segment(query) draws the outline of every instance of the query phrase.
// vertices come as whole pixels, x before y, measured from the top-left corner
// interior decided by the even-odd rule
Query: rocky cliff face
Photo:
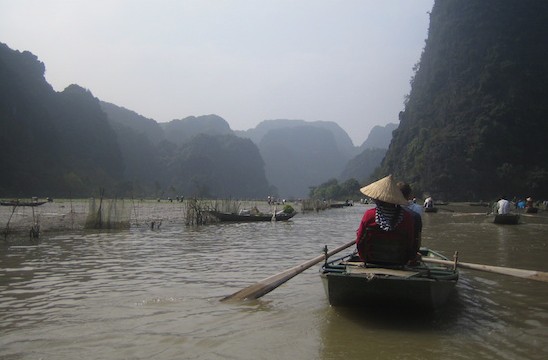
[[[2,172],[0,179],[0,195],[5,196],[17,197],[69,195],[76,196],[87,194],[89,189],[96,189],[100,186],[114,187],[115,183],[121,180],[124,166],[114,131],[109,127],[105,113],[101,111],[98,100],[92,96],[90,92],[73,84],[58,94],[44,79],[45,65],[29,52],[12,51],[6,44],[0,44],[0,168]]]
[[[388,143],[392,132],[388,128],[376,127],[361,148],[354,146],[348,134],[336,123],[327,121],[279,120],[262,121],[255,129],[235,133],[226,121],[217,115],[192,116],[162,124],[124,108],[95,98],[90,90],[72,84],[61,92],[56,92],[47,82],[44,76],[46,66],[31,53],[14,51],[0,42],[0,168],[5,176],[0,177],[0,197],[61,196],[96,196],[100,188],[106,189],[108,196],[136,196],[173,197],[178,195],[193,196],[264,198],[269,195],[287,197],[307,197],[311,188],[338,177],[350,161],[350,169],[343,177],[365,178],[382,159],[383,151],[369,149],[351,161],[366,145]],[[250,139],[236,138],[236,134]]]
[[[502,195],[548,197],[548,148],[542,144],[548,131],[547,111],[548,81],[548,2],[531,0],[437,0],[431,12],[428,38],[414,77],[404,111],[400,113],[400,122],[378,175],[390,173],[413,184],[417,190],[431,193],[452,200],[487,199]]]

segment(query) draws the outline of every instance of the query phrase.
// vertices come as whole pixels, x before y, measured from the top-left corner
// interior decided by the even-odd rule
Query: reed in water
[[[86,229],[130,229],[130,221],[129,210],[126,208],[124,200],[114,199],[104,199],[101,197],[98,204],[95,198],[90,198],[88,205],[88,215],[87,215],[84,227]]]

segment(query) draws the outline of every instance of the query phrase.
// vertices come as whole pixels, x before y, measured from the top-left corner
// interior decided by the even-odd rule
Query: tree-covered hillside
[[[137,133],[146,137],[151,144],[157,144],[165,140],[166,137],[162,128],[155,120],[146,118],[131,110],[104,101],[100,101],[101,108],[106,114],[111,124],[121,125],[123,127],[131,129]]]
[[[362,144],[359,148],[360,152],[369,149],[388,149],[392,139],[392,135],[393,131],[397,129],[398,124],[394,123],[390,123],[383,126],[374,126],[371,130],[366,140]]]
[[[274,190],[269,187],[265,174],[264,163],[256,146],[248,139],[243,139],[233,135],[209,135],[201,134],[194,137],[180,148],[167,166],[168,182],[182,194],[195,194],[201,197],[227,198],[236,196],[253,199],[263,199]]]
[[[179,145],[191,140],[192,137],[202,134],[217,135],[221,135],[234,134],[226,120],[216,115],[204,115],[199,117],[190,116],[180,120],[173,120],[167,123],[162,123],[161,126],[164,130],[166,139],[171,142]]]
[[[121,179],[124,167],[114,133],[108,124],[106,115],[101,111],[98,100],[93,97],[91,93],[75,85],[70,86],[62,92],[56,93],[44,78],[45,65],[29,52],[12,51],[6,44],[0,44],[0,166],[2,173],[0,180],[0,194],[7,196],[29,197],[36,194],[53,195],[81,195],[88,194],[88,190],[100,183],[104,186],[112,186]]]
[[[90,90],[72,84],[61,92],[56,92],[46,81],[44,75],[46,67],[32,53],[13,51],[6,45],[0,43],[0,166],[3,175],[0,179],[0,198],[33,196],[72,197],[97,196],[100,188],[105,188],[107,196],[135,197],[202,196],[244,198],[265,198],[269,195],[286,197],[306,197],[312,187],[339,176],[346,164],[358,151],[345,131],[336,123],[323,121],[281,120],[263,121],[257,128],[235,134],[224,119],[216,115],[192,116],[162,124],[124,108],[95,98]],[[240,137],[256,138],[257,143]]]
[[[256,144],[260,144],[264,136],[268,134],[269,131],[283,129],[305,126],[316,127],[327,130],[333,134],[337,146],[338,152],[346,158],[349,159],[359,153],[359,149],[353,145],[352,141],[349,136],[337,123],[330,121],[310,121],[283,119],[278,119],[274,120],[266,120],[262,121],[254,128],[244,131],[235,131],[235,134],[239,136],[249,138]]]
[[[349,161],[339,177],[344,180],[352,179],[358,179],[362,184],[366,184],[370,182],[370,177],[381,163],[385,156],[388,149],[381,149],[378,148],[374,149],[367,149]]]
[[[548,1],[531,0],[436,0],[430,16],[430,27],[425,47],[412,82],[412,88],[400,118],[400,123],[378,175],[390,173],[413,184],[415,188],[449,200],[490,199],[502,194],[541,197],[548,197],[548,149],[543,143],[548,132],[548,101]]]
[[[133,112],[98,100],[91,92],[76,85],[71,85],[61,92],[55,92],[44,78],[45,66],[31,53],[14,51],[4,44],[0,44],[0,166],[2,173],[0,180],[0,197],[63,196],[72,197],[97,195],[100,188],[105,188],[107,196],[215,196],[244,198],[265,197],[272,191],[265,176],[264,164],[256,144],[232,135],[211,135],[206,138],[198,136],[204,132],[215,134],[231,132],[225,120],[215,116],[191,118],[169,124],[169,137],[154,120],[145,118]]]
[[[374,126],[367,138],[360,147],[360,153],[348,161],[339,178],[342,180],[357,179],[363,184],[370,182],[372,175],[382,162],[385,156],[387,150],[392,139],[392,132],[397,128],[397,124],[393,123],[390,123],[384,126]]]

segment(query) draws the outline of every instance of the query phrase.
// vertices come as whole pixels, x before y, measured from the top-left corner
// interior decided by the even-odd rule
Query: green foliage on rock
[[[287,214],[291,214],[291,213],[295,212],[294,208],[290,205],[286,204],[283,208],[283,212]]]
[[[489,199],[503,193],[521,196],[548,197],[548,148],[543,143],[548,132],[546,117],[548,110],[548,49],[548,2],[532,0],[437,0],[431,12],[428,38],[414,77],[411,81],[412,88],[403,110],[400,114],[400,123],[377,177],[390,173],[415,185],[415,190],[428,192],[439,198],[450,200]]]
[[[55,92],[45,79],[45,65],[28,51],[22,52],[12,50],[6,45],[0,43],[0,168],[2,172],[0,179],[0,194],[23,197],[44,194],[55,196],[87,196],[93,190],[100,186],[111,187],[121,179],[124,167],[116,140],[116,136],[108,124],[106,115],[101,111],[98,101],[90,92],[75,85],[68,86],[63,92]]]
[[[262,198],[273,191],[266,179],[264,165],[257,146],[249,140],[235,137],[224,119],[214,115],[176,120],[166,125],[167,137],[160,125],[133,112],[99,100],[88,90],[72,84],[61,92],[55,92],[45,79],[45,65],[29,52],[14,51],[0,42],[0,168],[2,172],[0,179],[0,197],[28,197],[32,196],[75,197],[96,196],[97,189],[104,188],[109,196],[127,197],[136,196],[172,197],[179,196]],[[202,136],[201,132],[208,132],[209,136]]]
[[[366,183],[375,170],[381,163],[386,154],[387,150],[376,148],[374,149],[367,149],[349,161],[341,174],[341,179],[358,179],[362,183]]]
[[[332,179],[316,187],[312,187],[310,190],[309,197],[313,199],[339,200],[354,199],[362,197],[360,191],[359,191],[361,187],[359,183],[356,179],[350,179],[340,184],[336,179]]]

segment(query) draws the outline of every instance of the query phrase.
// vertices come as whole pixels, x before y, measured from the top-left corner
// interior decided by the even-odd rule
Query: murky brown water
[[[287,223],[220,224],[189,228],[174,220],[153,231],[145,227],[115,232],[68,231],[47,234],[33,242],[25,238],[0,239],[0,358],[9,359],[409,359],[548,359],[548,284],[483,272],[462,270],[455,297],[440,311],[428,315],[409,309],[409,315],[337,309],[328,306],[316,265],[257,301],[238,303],[221,303],[220,298],[252,283],[319,255],[325,243],[332,248],[352,240],[365,207],[356,206],[317,213],[300,214]],[[548,271],[548,213],[522,217],[522,224],[515,226],[494,225],[481,207],[450,206],[436,214],[425,214],[423,244],[450,256],[458,249],[461,261]]]

